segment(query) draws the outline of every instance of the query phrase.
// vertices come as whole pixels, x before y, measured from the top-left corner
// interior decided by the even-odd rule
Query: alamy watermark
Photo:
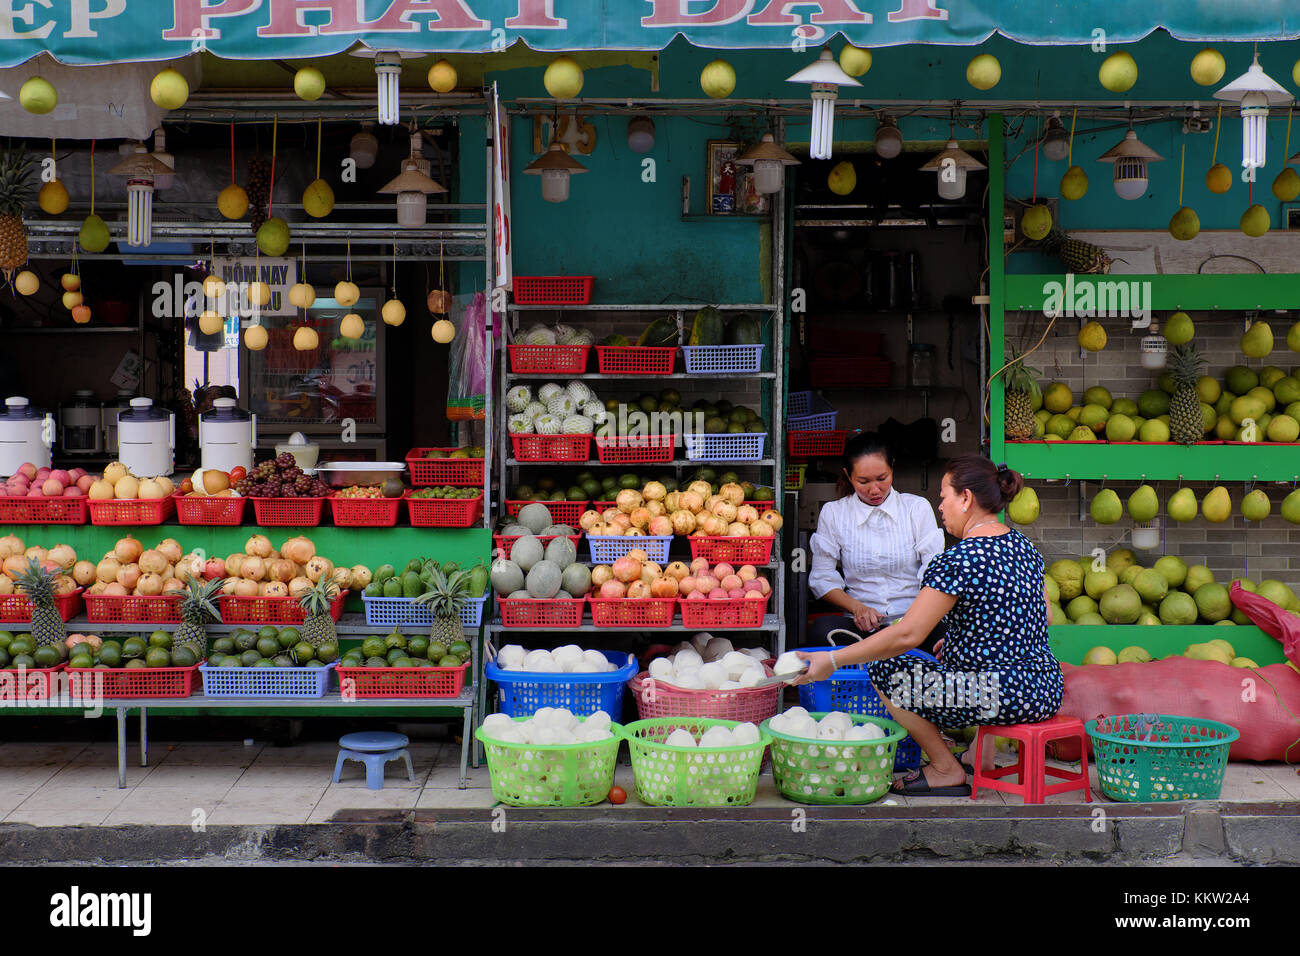
[[[86,718],[100,717],[104,710],[104,675],[97,669],[77,669],[51,673],[41,670],[19,667],[12,670],[0,670],[0,708],[80,708]]]
[[[953,671],[947,672],[927,671],[917,662],[910,671],[895,671],[889,679],[889,700],[897,707],[911,712],[920,707],[975,708],[983,719],[991,719],[998,714],[1000,706],[1000,692],[999,675],[994,671]]]
[[[1088,278],[1076,283],[1073,273],[1066,275],[1064,283],[1053,280],[1045,282],[1042,287],[1043,301],[1043,313],[1050,318],[1130,318],[1134,328],[1145,328],[1151,323],[1152,284],[1148,281],[1098,280]]]

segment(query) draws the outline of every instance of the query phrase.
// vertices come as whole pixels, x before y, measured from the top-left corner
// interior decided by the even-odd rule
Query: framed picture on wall
[[[737,211],[737,189],[740,169],[735,162],[743,145],[737,142],[720,140],[709,140],[706,145],[706,164],[708,188],[708,202],[707,209],[710,214],[731,214]]]
[[[1300,203],[1283,203],[1284,219],[1284,227],[1288,230],[1300,230]]]

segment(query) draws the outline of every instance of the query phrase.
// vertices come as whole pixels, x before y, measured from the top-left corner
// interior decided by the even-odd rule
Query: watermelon
[[[653,346],[660,347],[675,346],[679,344],[679,338],[677,324],[675,318],[671,316],[666,316],[651,323],[643,332],[635,344],[639,346]]]
[[[742,313],[737,315],[727,324],[725,332],[725,344],[734,345],[756,345],[762,342],[760,321],[755,317]]]
[[[697,312],[694,318],[689,338],[687,344],[691,346],[710,346],[723,344],[723,321],[721,313],[715,308],[711,306],[707,306]]]
[[[603,337],[598,344],[604,346],[629,346],[632,344],[624,335],[614,333]]]

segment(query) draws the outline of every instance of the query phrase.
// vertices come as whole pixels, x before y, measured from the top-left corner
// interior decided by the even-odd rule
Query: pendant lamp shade
[[[1098,158],[1099,162],[1114,163],[1113,185],[1116,192],[1122,199],[1133,200],[1143,197],[1148,187],[1148,162],[1164,161],[1162,157],[1137,139],[1136,133],[1130,129],[1121,142]]]
[[[445,188],[422,172],[416,158],[409,158],[403,162],[403,171],[378,191],[382,194],[395,194],[397,198],[397,220],[399,225],[408,226],[420,226],[425,224],[427,207],[427,195],[448,192]]]
[[[542,176],[542,197],[545,201],[557,203],[566,201],[569,195],[569,177],[573,174],[586,173],[587,169],[569,155],[558,141],[553,140],[547,150],[523,170],[525,174]]]
[[[771,133],[765,133],[759,143],[747,150],[735,160],[738,165],[753,166],[755,174],[755,188],[759,194],[771,194],[779,192],[784,187],[785,175],[785,167],[799,164],[798,160],[775,142],[774,137]]]
[[[142,143],[137,143],[133,152],[110,170],[108,174],[126,177],[128,200],[128,245],[135,247],[150,245],[152,239],[152,198],[157,177],[173,173],[171,169],[153,157]]]
[[[839,86],[862,86],[859,81],[845,72],[836,61],[830,50],[827,46],[822,51],[817,61],[787,78],[787,82],[810,84],[812,89],[812,115],[810,141],[810,156],[814,159],[830,159],[832,154],[833,134],[833,108]]]
[[[955,140],[949,140],[944,149],[921,167],[922,171],[937,172],[937,191],[941,198],[951,200],[960,199],[965,195],[968,170],[976,169],[987,169],[985,165],[960,148]]]
[[[1266,122],[1270,106],[1282,106],[1291,104],[1295,98],[1264,72],[1259,65],[1257,53],[1251,66],[1247,71],[1214,94],[1215,99],[1239,102],[1243,126],[1243,140],[1242,167],[1260,168],[1266,164]]]

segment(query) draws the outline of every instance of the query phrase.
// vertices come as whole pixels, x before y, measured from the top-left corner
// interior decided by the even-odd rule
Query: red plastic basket
[[[88,500],[91,524],[99,526],[159,525],[171,516],[175,508],[174,499],[169,496],[161,499]]]
[[[628,683],[637,704],[639,714],[642,719],[670,717],[700,717],[758,723],[775,715],[778,711],[783,685],[778,684],[767,687],[721,690],[678,688],[660,679],[651,678],[648,671],[643,671]],[[764,666],[766,676],[772,676],[771,668]]]
[[[305,620],[306,614],[295,597],[248,597],[233,595],[220,595],[219,606],[222,622],[229,625],[250,624],[299,624]],[[340,618],[348,591],[342,590],[330,605],[330,616],[337,622]]]
[[[412,486],[423,486],[480,487],[483,483],[484,459],[460,458],[425,458],[427,452],[440,451],[449,453],[460,450],[453,448],[414,448],[405,456]]]
[[[483,497],[480,493],[476,498],[464,499],[415,498],[408,495],[402,500],[406,501],[411,525],[417,527],[439,527],[454,528],[471,527],[479,521],[483,512]]]
[[[673,461],[676,436],[670,435],[597,437],[595,441],[598,461],[606,464],[631,463],[664,463]]]
[[[237,526],[242,524],[246,506],[249,499],[244,497],[189,496],[177,494],[174,498],[179,523],[183,525],[216,526]]]
[[[0,596],[0,623],[30,623],[32,618],[32,604],[28,597],[20,592],[7,595]],[[82,608],[82,589],[55,598],[55,608],[60,618],[65,622],[79,614]]]
[[[513,277],[512,289],[515,305],[581,305],[589,303],[594,280],[594,276],[523,276],[517,275]]]
[[[188,667],[136,668],[103,668],[85,672],[92,675],[103,674],[103,684],[102,697],[107,698],[187,698],[194,692],[199,664]]]
[[[81,525],[86,523],[88,518],[88,499],[81,497],[0,497],[0,524],[48,524]]]
[[[677,598],[595,599],[588,597],[588,601],[591,611],[592,623],[598,626],[626,628],[654,628],[672,626]]]
[[[593,435],[557,435],[511,434],[514,456],[519,461],[542,462],[587,462],[590,457],[590,448]]]
[[[51,687],[54,675],[66,669],[66,662],[62,662],[53,668],[8,668],[0,669],[0,699],[8,702],[9,706],[21,706],[22,702],[48,699],[51,695]]]
[[[606,374],[667,375],[673,373],[678,346],[601,346],[596,346],[599,373]]]
[[[509,536],[493,534],[493,553],[494,557],[510,558],[514,544],[521,536],[513,535]],[[537,536],[544,549],[557,536],[552,535],[548,536]],[[581,539],[581,534],[566,536],[577,549]]]
[[[723,562],[735,565],[750,564],[755,565],[768,564],[776,538],[767,537],[689,536],[689,540],[692,559],[705,558],[712,564]]]
[[[424,698],[457,697],[463,692],[469,662],[459,667],[452,668],[432,667],[337,667],[340,691],[343,699],[382,698]]]
[[[815,358],[811,364],[811,383],[814,388],[846,387],[851,388],[872,388],[889,386],[892,377],[893,363],[887,360],[873,357],[848,357],[844,358]]]
[[[334,525],[342,527],[392,527],[396,525],[403,498],[357,498],[333,496],[328,499]]]
[[[180,595],[137,596],[133,595],[120,596],[100,594],[84,594],[84,600],[87,619],[92,623],[124,623],[157,624],[180,623],[183,619],[179,608],[183,599]]]
[[[510,344],[508,348],[512,373],[582,374],[586,371],[591,347],[587,345],[534,345]]]
[[[756,628],[761,626],[768,602],[766,595],[762,600],[748,598],[717,600],[707,598],[696,600],[678,599],[683,622],[686,627],[723,628]]]
[[[789,455],[793,457],[836,456],[842,455],[849,434],[848,430],[810,430],[787,432],[787,447]]]
[[[557,599],[511,599],[498,597],[502,624],[506,627],[547,628],[569,628],[581,626],[586,598]]]
[[[326,498],[302,497],[300,498],[253,498],[256,523],[261,526],[280,527],[310,527],[319,525],[322,519]]]
[[[537,502],[545,505],[549,510],[553,524],[563,524],[576,529],[582,513],[586,511],[591,502],[584,501],[562,501],[558,502],[548,501]],[[506,500],[507,514],[511,517],[517,516],[522,506],[536,502],[529,500]]]

